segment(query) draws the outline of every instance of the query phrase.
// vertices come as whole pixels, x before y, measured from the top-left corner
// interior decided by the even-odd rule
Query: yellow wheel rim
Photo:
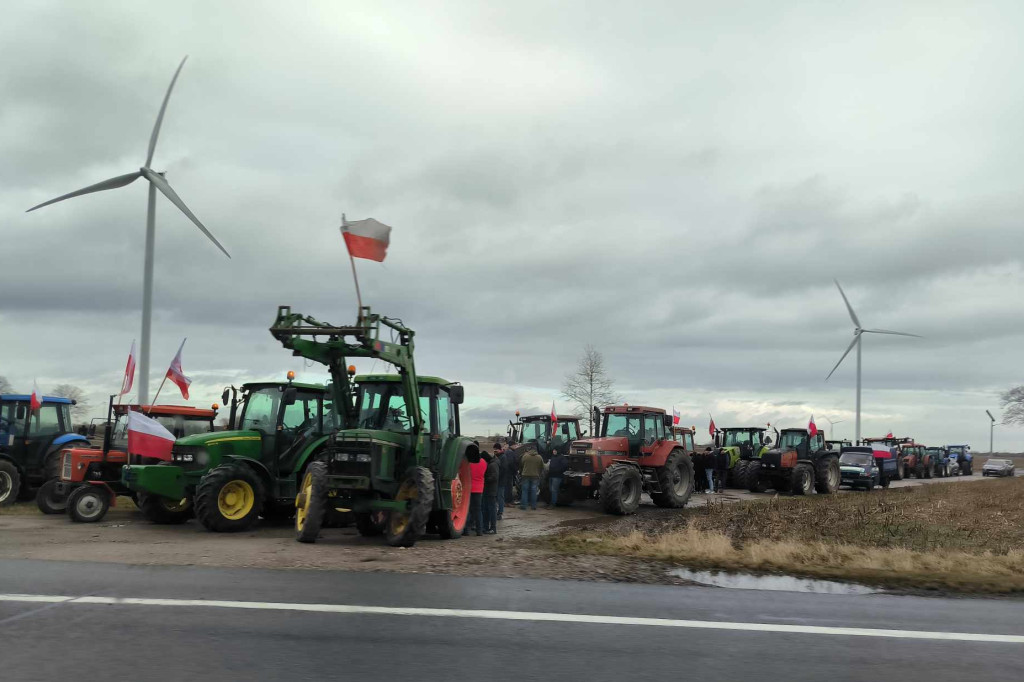
[[[301,531],[304,527],[308,512],[309,500],[312,494],[312,473],[307,473],[304,478],[302,484],[299,494],[296,498],[295,507],[296,505],[296,530]]]
[[[255,503],[255,497],[253,489],[246,481],[234,480],[223,486],[218,496],[218,510],[223,517],[229,520],[237,520],[243,518],[251,512]]]
[[[409,511],[402,512],[390,511],[390,524],[391,534],[394,536],[400,535],[404,533],[409,523],[410,515]],[[411,480],[406,480],[402,485],[395,497],[395,501],[415,501],[418,497],[418,491],[415,482]]]

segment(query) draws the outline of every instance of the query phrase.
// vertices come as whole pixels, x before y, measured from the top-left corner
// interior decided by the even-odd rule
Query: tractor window
[[[336,430],[339,425],[338,416],[334,410],[334,404],[332,399],[325,396],[321,402],[322,417],[321,428],[322,432],[328,432]]]
[[[789,448],[796,448],[806,441],[808,437],[806,433],[799,431],[783,431],[779,443],[779,447],[784,449]]]
[[[644,440],[647,441],[663,439],[664,431],[663,416],[655,414],[649,414],[644,416]]]
[[[239,423],[239,430],[256,430],[271,434],[276,428],[278,408],[281,392],[278,387],[268,387],[250,393],[246,401],[243,413]]]
[[[450,397],[447,390],[438,390],[437,405],[438,405],[437,416],[438,429],[443,440],[455,432],[453,414]]]
[[[579,439],[580,436],[577,422],[570,421],[559,424],[559,429],[561,436],[568,441],[573,441]]]
[[[374,384],[362,384],[359,388],[358,404],[360,409],[358,427],[363,428],[378,429],[401,433],[407,433],[412,430],[413,420],[408,413],[402,385],[395,382]],[[429,429],[430,421],[430,404],[431,400],[428,386],[423,386],[418,401],[424,426]]]
[[[733,431],[726,431],[725,436],[724,446],[728,447],[731,446],[736,446],[749,443],[751,442],[751,433],[747,431]]]
[[[760,448],[762,444],[762,433],[759,431],[755,431],[751,433],[751,443],[754,449],[756,450]]]
[[[684,436],[684,447],[689,451],[694,451],[695,449],[693,438],[693,433],[686,433]]]
[[[285,407],[282,417],[282,428],[289,430],[293,430],[304,431],[310,428],[318,425],[319,417],[317,413],[317,403],[307,395],[299,395],[294,403]]]
[[[633,438],[638,438],[642,436],[641,429],[641,415],[613,414],[606,415],[604,427],[605,429],[605,436],[623,436]]]
[[[522,442],[535,441],[541,439],[546,439],[548,436],[549,422],[541,420],[531,420],[523,423],[522,430]]]
[[[382,429],[388,431],[405,433],[410,431],[412,426],[412,421],[407,412],[406,402],[404,396],[398,392],[389,394],[384,415]]]
[[[49,435],[60,433],[62,429],[59,410],[60,406],[56,404],[44,404],[40,408],[32,417],[32,423],[30,427],[32,433],[38,435]]]

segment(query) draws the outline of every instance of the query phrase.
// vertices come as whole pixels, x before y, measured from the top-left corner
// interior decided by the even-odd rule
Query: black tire
[[[45,482],[38,490],[36,494],[36,500],[37,506],[42,513],[50,515],[61,514],[66,512],[68,504],[68,495],[58,495],[55,490],[58,481],[54,479]]]
[[[738,460],[733,468],[732,477],[732,486],[739,489],[744,489],[748,486],[750,466],[753,462],[752,460]]]
[[[296,540],[303,543],[315,543],[323,524],[328,506],[327,466],[325,462],[315,461],[307,466],[295,503],[296,512],[295,519]]]
[[[642,480],[638,468],[632,464],[616,463],[607,468],[601,480],[600,487],[600,498],[602,507],[606,513],[621,515],[634,513],[638,508],[642,491]]]
[[[383,534],[387,519],[386,513],[380,512],[371,512],[367,513],[355,513],[355,523],[357,530],[362,537],[377,537]]]
[[[969,462],[965,464],[966,468],[966,472],[964,475],[968,476],[972,476],[973,474],[973,462]]]
[[[682,449],[674,449],[669,455],[666,460],[665,466],[657,469],[656,473],[662,493],[651,493],[652,500],[657,506],[665,508],[680,508],[686,505],[694,491],[694,478],[692,460]],[[560,505],[563,496],[560,490],[559,499]],[[564,496],[571,501],[571,496],[567,494]]]
[[[407,510],[403,513],[392,511],[388,514],[388,520],[384,530],[385,538],[389,545],[397,547],[411,547],[426,532],[426,525],[432,511],[434,499],[434,479],[432,473],[426,467],[414,467],[404,477],[395,498],[397,500],[408,500]]]
[[[17,499],[21,490],[21,478],[20,473],[16,466],[11,462],[6,460],[0,460],[0,507],[12,505]]]
[[[193,507],[190,501],[186,500],[176,501],[153,494],[139,493],[137,502],[145,518],[153,523],[163,525],[175,525],[184,523],[193,516]]]
[[[934,465],[931,463],[929,463],[923,467],[923,477],[926,479],[931,479],[933,476],[933,471]]]
[[[791,482],[791,491],[793,495],[807,495],[812,492],[814,484],[814,472],[812,467],[809,463],[801,462],[794,467]]]
[[[904,479],[906,475],[905,464],[903,460],[899,459],[897,462],[897,466],[895,475],[893,480],[900,480]]]
[[[841,480],[841,471],[837,456],[832,455],[826,455],[819,458],[815,463],[815,491],[820,494],[833,494],[838,491]]]
[[[195,500],[196,517],[206,529],[215,532],[238,532],[251,529],[256,523],[264,503],[263,484],[256,472],[246,465],[233,463],[228,463],[214,468],[202,478],[196,489]]]
[[[768,487],[761,474],[762,465],[759,460],[751,460],[748,465],[746,473],[747,479],[747,491],[754,493],[762,493],[766,491]]]
[[[67,498],[67,514],[72,521],[83,523],[92,523],[102,520],[110,507],[110,494],[103,486],[84,484],[75,489]]]

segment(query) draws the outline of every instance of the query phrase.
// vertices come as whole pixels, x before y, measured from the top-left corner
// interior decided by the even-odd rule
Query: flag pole
[[[167,375],[166,373],[154,397],[152,402],[151,402],[147,411],[147,414],[151,413],[152,406],[157,403],[157,399],[167,379]]]
[[[346,240],[346,249],[349,256],[354,280],[358,306],[357,323],[362,321],[362,307],[361,296],[356,269],[351,251]],[[343,232],[347,224],[345,215],[343,212],[342,219],[342,226]]]

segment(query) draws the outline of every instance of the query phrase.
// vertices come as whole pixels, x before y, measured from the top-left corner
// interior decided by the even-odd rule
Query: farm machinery
[[[28,499],[32,488],[58,476],[60,451],[70,445],[88,446],[87,437],[72,432],[70,409],[75,401],[59,397],[43,397],[37,410],[32,410],[31,395],[7,394],[0,396],[0,506],[7,506],[19,499]]]
[[[841,470],[839,462],[839,453],[827,448],[823,433],[819,431],[813,435],[806,429],[782,429],[774,447],[755,459],[750,460],[746,473],[748,489],[752,492],[762,492],[767,489],[773,489],[779,492],[790,492],[795,495],[806,495],[814,491],[831,494],[837,491],[841,482]]]
[[[749,484],[747,473],[752,463],[760,458],[768,449],[770,439],[766,437],[767,428],[762,427],[727,427],[716,430],[714,456],[722,451],[726,452],[729,458],[729,464],[727,478],[724,485],[737,488],[747,488]]]
[[[693,492],[693,464],[684,444],[673,438],[671,417],[661,408],[622,405],[606,407],[602,410],[599,436],[578,440],[572,445],[568,469],[564,476],[561,495],[574,499],[598,497],[604,512],[621,515],[636,512],[642,493],[647,492],[657,506],[675,508],[684,507]]]
[[[512,502],[519,497],[521,490],[519,471],[519,463],[523,455],[530,451],[536,451],[546,463],[555,454],[569,455],[572,443],[586,433],[581,431],[581,417],[574,415],[556,415],[555,433],[552,433],[551,414],[521,416],[517,410],[515,422],[510,420],[507,434],[510,453],[514,460],[514,478],[512,488],[512,499],[505,502]],[[541,483],[539,497],[541,501],[548,502],[550,497],[550,489],[545,480]],[[558,501],[558,506],[568,506],[574,498],[562,495]]]
[[[950,459],[948,452],[945,447],[929,447],[925,448],[925,455],[930,466],[932,475],[938,478],[942,478],[957,475],[959,472],[959,468],[955,461]]]
[[[965,444],[959,445],[947,445],[946,448],[949,456],[957,462],[960,475],[964,475],[969,476],[973,475],[973,457],[970,451],[970,446]]]
[[[929,448],[918,443],[910,442],[900,447],[900,459],[903,465],[904,476],[912,475],[919,479],[930,479],[936,474],[938,463],[944,458],[944,454],[937,448]]]
[[[872,447],[875,452],[882,453],[888,453],[890,457],[896,461],[897,465],[895,480],[901,480],[908,477],[914,470],[908,469],[903,456],[904,448],[915,446],[914,439],[905,437],[895,437],[888,435],[884,437],[863,438],[859,444],[863,446]]]
[[[157,524],[182,524],[194,514],[207,530],[222,532],[242,531],[251,528],[261,516],[291,516],[300,479],[313,456],[326,442],[325,434],[336,429],[336,417],[332,401],[323,385],[294,382],[294,374],[290,371],[286,382],[257,382],[244,384],[231,400],[230,430],[187,435],[177,440],[172,448],[171,461],[152,464],[130,464],[122,468],[121,480],[126,489],[140,495],[140,505],[145,517]],[[229,396],[230,388],[222,395],[226,402]]]
[[[337,409],[340,426],[326,437],[314,460],[306,469],[294,501],[296,537],[301,542],[315,542],[327,510],[341,508],[353,512],[358,530],[364,536],[384,535],[389,545],[409,547],[428,531],[447,539],[460,537],[468,517],[471,481],[470,462],[479,462],[480,450],[472,440],[460,435],[459,406],[464,400],[464,387],[436,377],[417,376],[414,363],[414,332],[400,321],[372,314],[369,307],[362,307],[356,326],[333,326],[296,313],[282,305],[270,331],[292,354],[327,365],[332,379],[330,399]],[[350,380],[355,368],[345,369],[346,358],[375,358],[392,364],[399,374],[369,375]]]
[[[132,410],[141,412],[157,421],[177,437],[213,431],[218,405],[208,409],[171,405],[115,405],[111,395],[108,405],[107,419],[104,425],[102,446],[97,448],[76,442],[60,451],[59,478],[47,480],[39,489],[36,498],[37,505],[44,514],[67,513],[74,522],[96,522],[102,520],[109,508],[116,505],[116,496],[121,495],[133,497],[140,508],[145,509],[149,503],[146,498],[128,489],[121,481],[122,467],[130,462],[127,447],[127,413]]]

